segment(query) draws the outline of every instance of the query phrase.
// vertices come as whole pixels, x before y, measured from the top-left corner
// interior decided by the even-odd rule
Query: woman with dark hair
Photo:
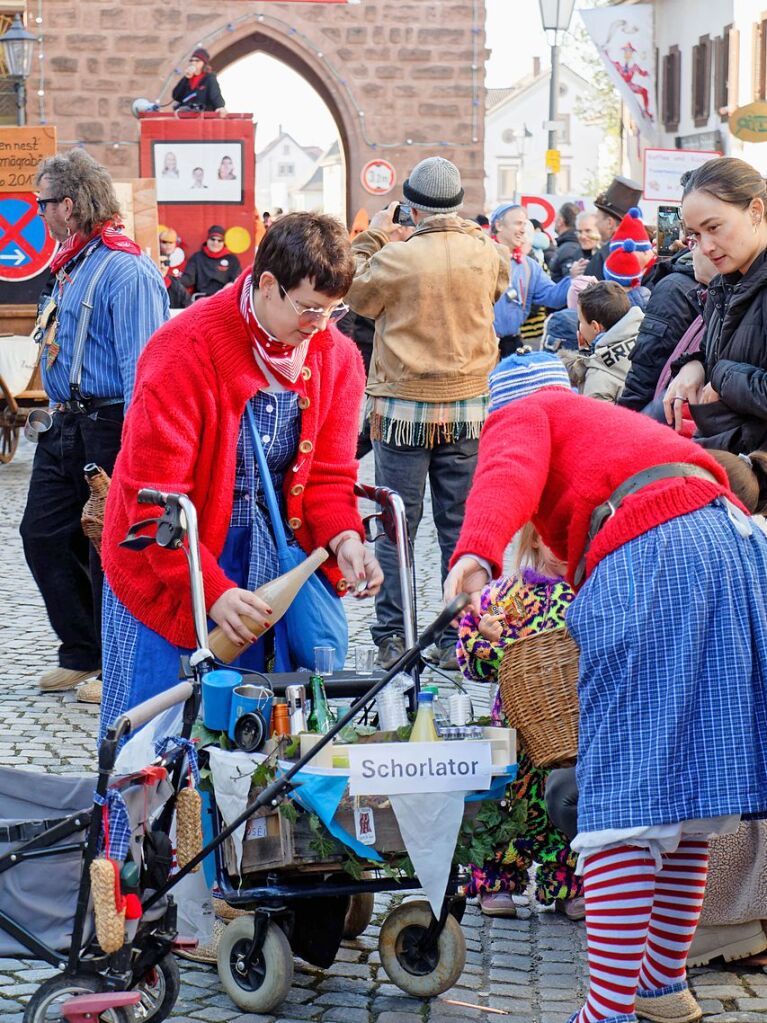
[[[718,274],[710,283],[704,315],[706,327],[700,351],[681,357],[672,368],[675,374],[664,397],[665,418],[677,431],[681,430],[686,405],[697,427],[694,439],[705,447],[725,449],[735,453],[746,453],[763,447],[767,441],[767,238],[767,190],[764,179],[751,165],[736,158],[711,159],[686,177],[681,210],[687,232],[714,265]]]
[[[204,47],[197,47],[192,54],[183,76],[173,89],[172,95],[175,111],[218,111],[225,114],[225,103],[216,76],[212,71],[209,52]]]
[[[124,427],[122,453],[116,464],[107,504],[102,552],[105,576],[102,732],[123,710],[174,684],[180,651],[195,644],[185,555],[151,546],[140,557],[118,546],[132,523],[146,517],[146,507],[138,505],[137,494],[142,487],[186,493],[196,506],[199,519],[202,570],[208,614],[231,641],[243,646],[254,638],[239,616],[264,624],[271,611],[252,591],[281,572],[246,416],[250,404],[275,491],[280,496],[287,532],[306,551],[327,546],[332,558],[322,568],[339,595],[355,583],[355,596],[375,595],[383,577],[374,555],[363,544],[364,535],[355,497],[357,428],[364,384],[362,362],[354,344],[333,325],[347,311],[342,301],[355,271],[346,231],[339,221],[324,215],[297,212],[280,219],[262,240],[253,266],[228,288],[184,311],[152,337],[139,364],[133,402]],[[271,630],[245,654],[246,666],[263,671],[272,638]]]

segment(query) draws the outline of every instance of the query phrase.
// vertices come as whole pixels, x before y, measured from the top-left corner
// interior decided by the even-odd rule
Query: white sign
[[[590,204],[590,200],[584,201],[582,197],[567,195],[537,194],[519,194],[516,199],[525,209],[529,218],[538,220],[546,231],[552,232],[558,209],[566,202],[574,202],[582,211],[586,204]]]
[[[368,162],[362,169],[360,177],[363,188],[372,195],[383,195],[391,192],[396,182],[396,171],[393,165],[384,159],[377,159]]]
[[[644,150],[644,199],[651,201],[680,204],[682,195],[681,176],[687,171],[693,170],[712,159],[722,155],[719,151],[648,148]]]
[[[349,748],[350,771],[349,794],[354,795],[424,793],[483,790],[489,788],[492,778],[491,743],[486,740],[369,744],[354,745]]]
[[[653,6],[650,2],[579,11],[587,31],[595,44],[607,71],[621,98],[627,105],[636,124],[641,131],[656,129],[655,90],[655,61],[653,39]]]

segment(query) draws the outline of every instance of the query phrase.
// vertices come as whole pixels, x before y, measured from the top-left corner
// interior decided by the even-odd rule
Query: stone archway
[[[121,178],[138,174],[137,124],[131,115],[131,102],[136,96],[167,97],[178,66],[194,47],[203,41],[218,69],[256,48],[271,53],[300,72],[321,95],[337,119],[346,157],[349,212],[364,206],[371,211],[381,205],[381,198],[368,195],[361,186],[359,174],[366,161],[379,157],[393,163],[400,183],[418,159],[437,153],[455,161],[461,169],[466,193],[466,215],[473,216],[484,205],[484,0],[363,0],[357,5],[197,0],[192,9],[181,0],[136,0],[124,6],[115,0],[47,0],[44,30],[47,74],[45,104],[47,122],[58,126],[62,148],[81,142]],[[29,104],[30,123],[37,121],[36,104]]]
[[[348,170],[352,165],[352,144],[354,136],[354,121],[355,113],[343,92],[333,87],[335,83],[321,77],[316,67],[308,61],[306,49],[295,43],[293,39],[281,37],[267,26],[260,25],[236,40],[228,40],[229,44],[215,54],[213,60],[214,70],[219,72],[232,63],[253,53],[264,53],[287,65],[300,75],[318,94],[327,106],[336,124],[347,170],[346,179],[346,216],[350,224],[357,207],[353,207],[354,193],[350,185],[350,177]],[[266,140],[261,140],[257,148]]]

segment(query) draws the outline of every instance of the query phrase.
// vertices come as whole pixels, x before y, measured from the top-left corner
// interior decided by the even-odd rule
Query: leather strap
[[[585,576],[586,560],[592,542],[607,520],[615,514],[625,498],[651,484],[664,479],[695,477],[702,478],[715,483],[719,482],[709,471],[698,466],[687,463],[663,463],[641,471],[631,476],[612,493],[608,499],[597,507],[592,513],[584,551],[575,574],[575,585],[579,586]]]

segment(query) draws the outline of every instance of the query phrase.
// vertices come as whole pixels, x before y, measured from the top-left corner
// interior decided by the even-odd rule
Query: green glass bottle
[[[324,734],[328,732],[332,726],[333,720],[325,691],[323,676],[314,673],[310,678],[312,694],[312,706],[308,721],[309,732]]]

